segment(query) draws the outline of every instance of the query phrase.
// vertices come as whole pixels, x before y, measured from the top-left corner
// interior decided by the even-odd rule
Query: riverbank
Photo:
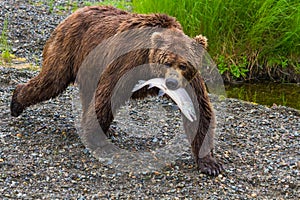
[[[29,108],[20,116],[16,118],[11,117],[9,108],[12,92],[18,83],[24,83],[37,74],[37,71],[4,67],[0,66],[0,199],[144,199],[277,199],[300,199],[300,156],[299,152],[300,136],[300,114],[297,110],[282,106],[276,106],[268,107],[245,102],[234,99],[221,99],[211,96],[218,122],[217,129],[215,154],[217,159],[222,160],[226,169],[224,173],[214,178],[205,175],[198,172],[188,146],[176,157],[170,165],[166,165],[151,172],[124,172],[120,169],[106,166],[93,157],[81,142],[75,127],[75,122],[72,106],[72,95],[75,87],[71,86],[63,94],[56,98]],[[53,29],[71,11],[61,9],[60,12],[51,12],[51,3],[43,4],[37,0],[29,4],[25,1],[0,1],[0,25],[8,17],[8,38],[12,45],[12,53],[32,63],[40,64],[42,47]],[[142,124],[149,124],[161,132],[157,135],[145,135],[154,145],[170,140],[175,134],[183,134],[180,114],[173,105],[155,98],[148,99],[148,105],[133,111],[143,117],[135,119],[125,116],[119,119],[125,126],[117,122],[114,125],[117,131],[114,137],[123,137],[125,147],[132,146],[137,148],[140,143],[125,139],[135,136],[137,141],[141,141],[137,134],[141,134],[140,129],[146,134],[148,129]],[[161,116],[165,123],[160,126],[156,126],[157,122],[155,116],[149,114],[152,105],[161,105],[166,116]],[[55,1],[56,8],[65,1]]]

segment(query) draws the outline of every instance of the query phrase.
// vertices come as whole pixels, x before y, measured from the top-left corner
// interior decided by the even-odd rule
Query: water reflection
[[[232,98],[236,98],[247,101],[265,105],[272,106],[273,104],[286,106],[294,108],[300,110],[300,84],[293,84],[271,83],[244,83],[242,84],[231,84],[225,86],[227,95],[227,97]]]

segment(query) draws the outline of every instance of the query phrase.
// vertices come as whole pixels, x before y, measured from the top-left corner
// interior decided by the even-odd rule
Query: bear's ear
[[[207,39],[206,37],[200,34],[201,35],[196,35],[198,36],[194,37],[194,39],[197,43],[202,45],[206,50],[208,46]]]
[[[163,33],[158,32],[154,32],[151,36],[151,42],[153,46],[158,47],[162,45],[160,44],[162,44],[164,40],[162,34]]]

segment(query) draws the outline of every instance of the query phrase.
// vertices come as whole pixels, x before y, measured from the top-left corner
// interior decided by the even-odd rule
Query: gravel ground
[[[3,27],[4,21],[7,20],[8,24],[7,31],[8,41],[12,47],[12,53],[18,57],[26,58],[30,63],[40,64],[43,47],[46,41],[55,27],[64,19],[77,7],[83,7],[87,1],[78,1],[74,0],[64,1],[33,0],[29,1],[21,0],[0,0],[0,31]],[[100,2],[95,0],[88,0],[93,3]]]
[[[29,108],[19,118],[11,118],[9,107],[12,92],[18,82],[25,82],[38,73],[34,71],[0,67],[0,199],[135,199],[139,198],[143,199],[300,199],[300,113],[296,110],[281,106],[269,108],[232,99],[219,100],[211,95],[218,121],[216,144],[216,157],[222,160],[226,168],[224,173],[214,178],[199,173],[188,148],[179,153],[172,163],[159,168],[152,172],[135,171],[125,172],[120,169],[106,166],[93,157],[82,144],[75,128],[74,117],[72,110],[72,93],[77,90],[73,85],[59,97]],[[147,148],[164,144],[182,130],[180,114],[174,105],[164,99],[153,98],[140,102],[131,102],[128,107],[131,111],[132,117],[120,112],[113,125],[114,133],[111,138],[122,143],[124,148],[134,147],[139,148],[143,145]],[[4,16],[8,16],[9,22],[8,35],[13,47],[14,53],[18,56],[27,58],[30,62],[40,63],[42,46],[55,26],[62,20],[69,11],[63,12],[57,7],[67,1],[56,1],[54,5],[54,12],[49,14],[49,4],[31,0],[31,4],[21,1],[5,0],[0,2],[0,21],[2,26]],[[165,114],[157,124],[157,118],[150,111],[157,105],[161,105]],[[149,127],[156,125],[157,135],[148,135],[141,138],[139,132],[146,132]]]
[[[198,172],[189,150],[184,150],[171,164],[158,169],[153,172],[127,172],[111,167],[105,166],[90,155],[81,142],[76,132],[72,107],[72,92],[77,89],[71,86],[66,92],[57,98],[29,108],[22,115],[17,118],[10,117],[9,106],[11,94],[17,82],[24,82],[38,72],[8,68],[0,68],[1,101],[0,126],[0,168],[0,199],[19,198],[47,199],[52,198],[73,198],[88,199],[92,198],[123,199],[149,198],[160,199],[186,198],[195,199],[199,198],[212,199],[251,199],[255,197],[259,199],[300,199],[300,150],[300,116],[299,111],[284,107],[268,108],[264,106],[247,103],[232,99],[227,99],[220,101],[211,95],[218,118],[218,130],[216,146],[217,159],[222,159],[227,171],[215,178],[209,177]],[[151,115],[147,113],[149,107],[160,104],[166,108],[168,127],[161,126],[161,134],[156,135],[154,140],[150,134],[151,142],[165,141],[183,128],[178,111],[163,100],[153,98],[148,100],[147,106],[137,108],[132,111],[143,117],[117,116],[114,126],[124,142],[124,146],[142,147],[140,143],[132,143],[128,137],[134,138],[135,128],[147,132],[147,126],[143,130],[139,124],[156,124]],[[130,106],[135,107],[134,101]],[[130,123],[132,126],[123,126]]]

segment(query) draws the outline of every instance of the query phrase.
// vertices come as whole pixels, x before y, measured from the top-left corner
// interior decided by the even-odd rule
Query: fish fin
[[[143,86],[144,88],[143,84],[147,81],[143,80],[139,80],[137,84],[136,84],[132,90],[132,92],[134,92],[142,88]]]
[[[166,93],[161,89],[160,88],[158,95],[158,97],[160,97],[164,95]]]
[[[148,89],[150,89],[156,86],[154,86],[154,85],[150,83],[148,87]]]

